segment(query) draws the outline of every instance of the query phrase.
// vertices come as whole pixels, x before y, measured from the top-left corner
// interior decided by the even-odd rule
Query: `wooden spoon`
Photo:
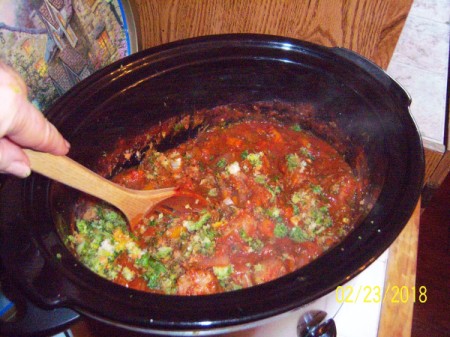
[[[57,156],[50,154],[26,149],[25,151],[30,161],[32,171],[39,173],[47,177],[83,192],[101,199],[116,207],[121,210],[128,220],[132,231],[141,218],[145,215],[159,203],[177,194],[177,188],[167,188],[151,190],[137,190],[129,189],[114,183],[104,178],[66,156]]]

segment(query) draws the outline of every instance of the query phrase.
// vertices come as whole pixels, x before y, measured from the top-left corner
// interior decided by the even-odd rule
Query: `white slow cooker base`
[[[373,290],[375,286],[380,287],[382,295],[384,290],[388,251],[387,250],[365,270],[356,277],[344,285],[344,289],[348,289],[352,287],[355,293],[350,299],[354,300],[350,303],[339,303],[335,291],[298,310],[286,314],[281,317],[261,326],[248,330],[219,335],[230,337],[292,337],[297,336],[297,325],[299,317],[304,313],[310,310],[321,310],[328,313],[327,318],[333,318],[336,324],[338,337],[377,337],[382,301],[368,303],[364,301],[364,296],[360,295],[355,302],[356,292],[361,288],[366,296],[369,290]]]

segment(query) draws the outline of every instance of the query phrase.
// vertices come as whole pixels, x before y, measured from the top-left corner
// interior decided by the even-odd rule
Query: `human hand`
[[[70,145],[50,122],[46,120],[42,113],[33,106],[27,99],[27,90],[26,85],[20,76],[13,70],[0,61],[0,173],[7,173],[15,175],[19,177],[27,177],[30,173],[30,163],[28,158],[21,148],[29,148],[58,155],[64,155],[69,151]]]

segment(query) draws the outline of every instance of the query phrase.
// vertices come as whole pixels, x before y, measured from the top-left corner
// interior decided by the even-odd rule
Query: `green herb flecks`
[[[209,220],[211,218],[211,214],[207,212],[204,212],[201,216],[199,220],[196,221],[188,220],[183,221],[183,226],[190,232],[197,231],[201,229]]]
[[[198,231],[191,235],[185,249],[185,257],[189,256],[192,254],[201,254],[206,256],[210,256],[214,253],[215,249],[215,239],[218,233],[208,225],[202,228]]]
[[[174,127],[173,130],[176,132],[180,131],[184,129],[186,129],[183,123],[179,122],[181,123],[177,123]]]
[[[287,236],[289,232],[289,228],[284,224],[282,223],[278,223],[275,225],[274,232],[275,237],[279,238],[283,238]]]
[[[136,265],[144,269],[145,271],[143,275],[148,287],[152,289],[161,289],[161,280],[163,277],[163,275],[167,273],[167,269],[163,263],[151,257],[148,253],[143,255],[140,259],[136,260]]]
[[[321,195],[323,196],[324,194],[323,189],[320,185],[316,185],[312,184],[310,185],[312,190],[314,194]]]
[[[247,160],[255,169],[259,169],[262,167],[263,161],[262,163],[262,158],[264,155],[264,153],[263,152],[260,152],[256,153],[248,153],[246,156],[245,160]]]
[[[156,254],[156,258],[162,260],[162,259],[166,259],[170,257],[172,255],[173,249],[172,247],[164,246],[160,247],[159,247]]]
[[[120,247],[115,243],[114,232],[118,230],[122,231],[126,236],[130,237],[125,220],[116,212],[100,207],[96,207],[96,217],[91,220],[80,219],[76,221],[77,232],[68,237],[69,242],[75,249],[82,263],[86,265],[87,267],[101,276],[111,280],[117,277],[120,267],[114,265],[113,263],[117,256],[127,248],[125,247]]]
[[[271,195],[271,202],[274,202],[278,194],[281,193],[282,189],[279,185],[275,185],[275,186],[270,185],[268,180],[269,180],[267,176],[259,174],[260,175],[255,175],[254,180],[257,183],[263,186],[268,190]]]
[[[333,221],[329,213],[328,207],[324,206],[319,208],[313,208],[311,212],[309,217],[305,221],[308,227],[308,230],[315,235],[319,234],[325,230],[333,225]]]
[[[233,272],[233,268],[234,269],[232,265],[228,265],[226,266],[215,266],[213,267],[213,271],[219,281],[227,281],[230,277]]]
[[[287,154],[286,157],[287,167],[289,171],[291,171],[301,166],[301,160],[297,153],[293,153],[295,154]]]
[[[289,232],[289,238],[296,242],[304,242],[309,240],[309,236],[307,234],[304,230],[297,226],[294,226]]]
[[[216,164],[217,167],[220,168],[225,168],[227,165],[227,160],[225,158],[221,158]]]
[[[300,149],[300,153],[304,156],[313,161],[313,160],[317,159],[315,157],[310,150],[306,147],[301,147]]]
[[[259,251],[264,247],[264,243],[259,239],[251,237],[242,229],[239,232],[240,236],[245,243],[254,251]]]

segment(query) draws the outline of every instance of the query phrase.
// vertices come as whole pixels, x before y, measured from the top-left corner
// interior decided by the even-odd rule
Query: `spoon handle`
[[[127,197],[125,189],[119,185],[113,183],[66,156],[58,156],[42,152],[37,152],[26,148],[25,152],[30,160],[32,170],[54,180],[91,195],[106,201],[117,206],[117,202]]]

